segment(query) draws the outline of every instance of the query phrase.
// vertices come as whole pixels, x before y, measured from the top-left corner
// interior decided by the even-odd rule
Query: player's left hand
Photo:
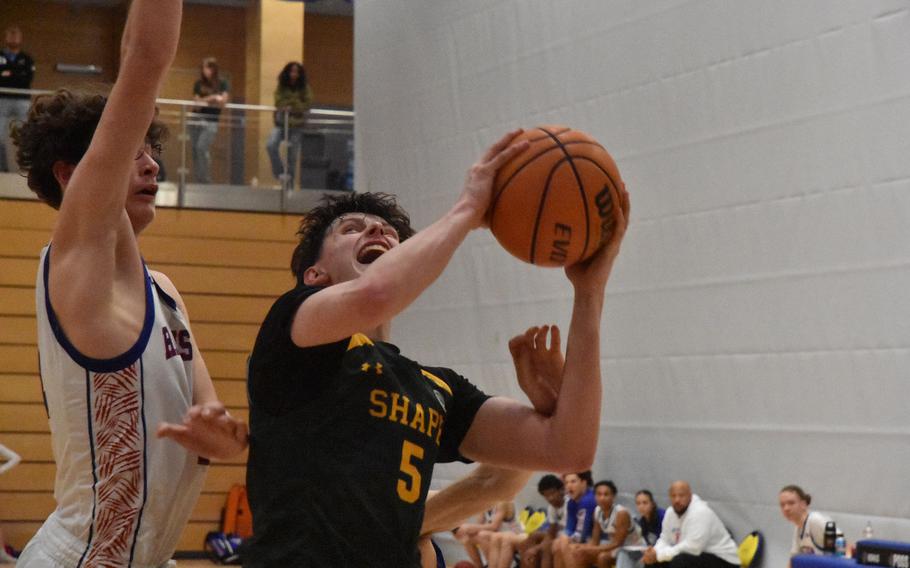
[[[603,292],[615,260],[619,253],[621,244],[628,227],[630,210],[630,202],[629,195],[623,184],[618,190],[618,207],[614,205],[613,209],[615,218],[614,230],[608,241],[596,252],[589,258],[584,261],[566,267],[565,273],[576,289],[576,293],[581,291],[592,292]]]
[[[156,434],[160,438],[170,438],[183,446],[188,450],[206,458],[225,460],[237,455],[248,446],[248,429],[247,424],[231,416],[220,402],[191,406],[185,415],[182,424],[160,423]]]
[[[536,327],[531,327],[525,333],[512,338],[509,342],[509,347],[513,360],[520,388],[528,397],[535,410],[542,415],[551,416],[555,410],[558,397],[561,388],[563,371],[565,360],[561,350],[559,329],[557,325]],[[549,346],[547,346],[548,333],[550,338]]]

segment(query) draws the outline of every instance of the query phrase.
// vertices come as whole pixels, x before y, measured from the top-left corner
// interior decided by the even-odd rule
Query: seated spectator
[[[654,545],[660,536],[665,512],[663,508],[658,507],[650,490],[643,489],[636,493],[636,506],[639,516],[635,519],[643,539],[649,545]]]
[[[613,481],[606,480],[595,484],[594,491],[597,507],[595,508],[593,529],[590,543],[572,543],[565,552],[564,564],[571,568],[585,568],[594,564],[599,568],[609,568],[615,565],[617,553],[621,546],[639,545],[642,541],[636,525],[632,522],[632,516],[626,508],[615,502],[617,490]]]
[[[696,495],[692,493],[690,485],[684,481],[677,481],[670,485],[669,495],[672,509],[667,511],[664,517],[661,534],[656,544],[645,551],[642,559],[645,565],[674,568],[727,568],[739,566],[738,548],[723,524],[710,507]]]
[[[784,518],[795,525],[794,535],[790,552],[791,556],[799,554],[823,554],[825,525],[832,520],[821,513],[808,510],[811,503],[811,495],[805,493],[801,487],[794,485],[788,485],[779,492],[779,501],[781,512]]]
[[[560,532],[565,526],[565,519],[569,498],[565,493],[565,488],[561,479],[554,475],[544,475],[538,483],[538,492],[547,502],[547,527],[545,531],[538,531],[517,542],[521,568],[551,567],[553,562],[552,557],[552,544]],[[490,568],[504,568],[500,566]]]
[[[664,509],[658,507],[650,490],[642,489],[636,493],[636,506],[639,516],[635,520],[642,538],[642,545],[653,546],[660,537],[662,524],[665,513]],[[616,568],[640,568],[644,565],[641,561],[643,550],[633,550],[621,548],[617,556]]]
[[[594,516],[594,511],[597,506],[592,487],[593,481],[590,471],[566,474],[564,478],[567,492],[570,498],[567,504],[565,532],[554,541],[552,549],[555,568],[565,568],[565,552],[571,543],[583,543],[589,541],[592,533]]]
[[[493,508],[483,513],[478,523],[465,523],[456,528],[454,532],[456,538],[464,547],[471,561],[477,567],[486,566],[481,557],[489,559],[490,555],[490,549],[491,535],[504,528],[510,528],[516,520],[515,509],[513,502],[498,502]]]

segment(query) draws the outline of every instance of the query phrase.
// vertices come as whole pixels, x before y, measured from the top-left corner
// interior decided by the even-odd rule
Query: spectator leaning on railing
[[[194,109],[195,117],[189,128],[193,157],[193,178],[196,183],[211,183],[211,154],[210,149],[218,130],[219,120],[222,109],[229,100],[229,84],[220,77],[218,64],[215,58],[209,57],[204,59],[200,67],[200,77],[194,84],[193,91],[194,99],[204,105]]]
[[[306,120],[306,113],[313,99],[313,94],[307,79],[306,72],[301,62],[288,62],[279,74],[277,87],[275,93],[275,126],[267,142],[267,149],[274,177],[282,181],[285,189],[293,188],[297,162],[303,140],[303,130]],[[287,162],[281,161],[280,144],[285,138],[285,127],[287,123]]]
[[[13,25],[6,28],[4,34],[4,44],[0,56],[0,88],[30,89],[35,70],[35,65],[33,59],[21,49],[23,35],[19,27]],[[15,150],[10,141],[9,132],[10,123],[15,120],[25,120],[30,104],[30,97],[26,94],[0,93],[0,171],[9,171],[15,163]]]

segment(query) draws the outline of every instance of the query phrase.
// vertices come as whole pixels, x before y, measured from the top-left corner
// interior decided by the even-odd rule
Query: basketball
[[[611,236],[615,225],[614,207],[618,206],[619,189],[623,184],[615,162],[607,151],[589,135],[567,127],[549,125],[529,129],[514,139],[513,143],[528,139],[530,146],[501,167],[494,182],[492,199],[488,219],[493,235],[508,252],[526,262],[541,266],[568,266],[586,259],[599,249]]]

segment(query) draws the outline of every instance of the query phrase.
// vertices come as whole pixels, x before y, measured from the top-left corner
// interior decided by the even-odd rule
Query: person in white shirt
[[[587,543],[573,543],[564,553],[565,566],[572,568],[582,568],[595,565],[599,568],[608,568],[615,565],[619,547],[637,545],[642,542],[641,535],[628,510],[621,505],[615,502],[617,491],[615,484],[608,479],[595,484],[595,497],[597,504],[594,515],[594,522],[591,540]]]
[[[788,485],[779,492],[779,502],[782,516],[795,525],[793,540],[790,552],[791,556],[799,554],[823,554],[823,550],[825,525],[832,520],[819,512],[809,511],[812,497],[797,485]]]
[[[521,542],[518,546],[521,568],[551,568],[553,564],[552,549],[552,544],[565,526],[568,497],[565,492],[564,482],[559,478],[551,473],[542,477],[538,484],[538,492],[547,502],[547,530],[534,532]]]
[[[739,566],[738,549],[722,522],[706,503],[693,493],[689,484],[684,481],[676,481],[671,484],[669,493],[672,509],[667,511],[663,521],[661,535],[656,544],[645,551],[642,561],[647,565],[655,565],[673,568],[727,568]]]

